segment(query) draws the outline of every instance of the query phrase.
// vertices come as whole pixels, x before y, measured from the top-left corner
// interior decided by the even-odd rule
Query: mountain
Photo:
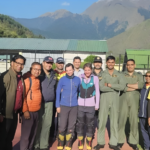
[[[22,25],[15,21],[11,18],[8,16],[0,14],[0,37],[6,37],[21,38],[28,38],[39,37],[37,36],[36,36],[28,29],[22,26]]]
[[[37,18],[30,19],[14,18],[15,20],[23,25],[28,28],[36,34],[40,34],[47,38],[66,39],[76,39],[74,38],[81,39],[99,39],[95,26],[92,22],[92,21],[88,16],[84,15],[74,14],[68,11],[64,10],[58,10],[58,11],[51,13],[47,13],[42,15]]]
[[[112,38],[107,41],[108,47],[109,52],[114,54],[115,55],[121,54],[125,54],[125,50],[128,49],[150,49],[150,19],[147,20],[136,26],[129,29],[125,32]]]
[[[81,39],[108,39],[113,37],[129,29],[146,20],[146,19],[150,19],[150,0],[100,0],[94,3],[81,14],[74,14],[68,11],[63,9],[55,11],[56,12],[50,12],[43,14],[40,16],[36,18],[31,19],[15,18],[14,19],[23,25],[31,30],[35,33],[39,33],[46,37],[47,38],[67,38],[72,39],[76,38]]]

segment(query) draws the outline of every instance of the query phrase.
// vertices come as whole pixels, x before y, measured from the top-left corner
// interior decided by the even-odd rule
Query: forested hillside
[[[0,37],[4,37],[19,38],[44,38],[40,35],[36,36],[28,29],[23,26],[22,25],[11,18],[9,16],[0,14]]]

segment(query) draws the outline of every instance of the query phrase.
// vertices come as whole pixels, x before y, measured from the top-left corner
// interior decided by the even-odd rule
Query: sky
[[[95,2],[99,1],[97,0],[0,0],[0,14],[3,14],[11,16],[17,18],[35,18],[47,12],[53,12],[60,9],[65,9],[73,13],[80,13],[84,12],[87,8]]]

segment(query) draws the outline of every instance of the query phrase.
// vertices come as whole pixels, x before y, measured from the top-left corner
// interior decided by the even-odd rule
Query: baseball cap
[[[44,58],[43,61],[44,62],[54,62],[53,58],[49,56],[48,56]]]
[[[98,56],[97,55],[94,59],[94,62],[98,62],[102,63],[102,58]]]
[[[56,63],[64,63],[64,58],[60,57],[58,57],[56,61]]]

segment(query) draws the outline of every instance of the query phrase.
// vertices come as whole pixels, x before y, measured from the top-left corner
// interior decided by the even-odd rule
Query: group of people
[[[94,150],[98,150],[105,147],[105,131],[107,127],[110,140],[109,141],[109,148],[116,150],[120,150],[127,139],[128,144],[135,150],[138,150],[139,137],[138,120],[140,123],[141,130],[143,137],[145,150],[150,150],[150,144],[149,130],[150,120],[150,96],[149,92],[150,88],[150,70],[145,75],[145,81],[142,74],[135,72],[135,61],[132,59],[127,60],[126,69],[128,71],[120,72],[114,69],[115,63],[115,56],[108,56],[106,59],[106,64],[107,66],[105,71],[102,70],[102,57],[95,57],[93,64],[89,63],[84,64],[83,69],[80,68],[81,62],[81,58],[78,56],[73,59],[73,64],[69,63],[64,66],[65,63],[62,57],[57,58],[56,63],[56,68],[54,71],[52,68],[54,61],[53,57],[48,56],[44,58],[42,64],[37,62],[33,62],[29,71],[23,75],[21,73],[24,67],[26,60],[22,55],[17,55],[12,58],[10,69],[0,75],[0,150],[12,150],[12,142],[17,128],[18,116],[21,123],[21,127],[20,150],[49,150],[49,142],[50,132],[53,132],[52,136],[57,138],[58,142],[57,149],[60,150],[71,150],[74,139],[78,138],[78,146],[79,150],[83,150],[85,142],[87,150],[91,150],[95,131],[97,130],[97,144],[94,148]],[[125,126],[129,116],[130,130],[129,138],[125,135]]]

